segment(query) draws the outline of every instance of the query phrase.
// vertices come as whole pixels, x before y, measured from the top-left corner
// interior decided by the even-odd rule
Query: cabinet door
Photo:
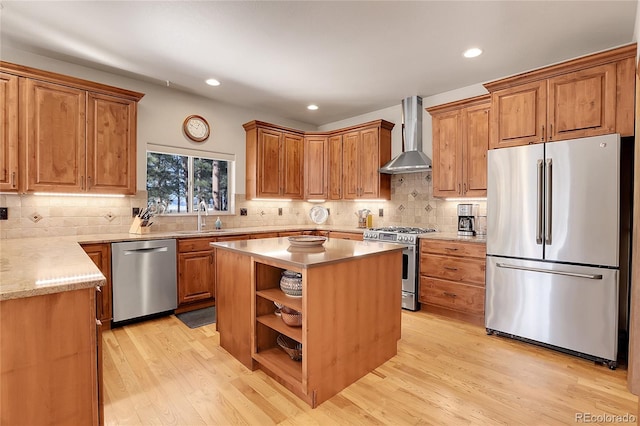
[[[359,197],[364,198],[377,198],[379,194],[379,171],[380,166],[379,155],[379,132],[378,127],[361,131],[359,151],[359,181],[360,193]]]
[[[549,105],[548,124],[549,128],[548,137],[549,141],[561,140],[615,133],[616,125],[616,63],[591,68],[549,79],[548,86],[549,90],[548,97]]]
[[[468,107],[464,110],[463,145],[462,155],[463,161],[463,192],[464,196],[475,197],[482,197],[486,196],[487,183],[487,156],[489,137],[490,104]]]
[[[136,190],[136,102],[99,94],[88,93],[87,124],[87,189],[93,192],[104,193],[135,194]]]
[[[328,196],[328,151],[327,138],[318,136],[305,137],[304,156],[304,177],[305,187],[304,198],[326,199]]]
[[[545,142],[546,111],[547,99],[546,81],[543,80],[493,92],[491,105],[492,119],[490,147],[491,149]]]
[[[178,282],[178,304],[180,305],[197,301],[212,300],[215,298],[215,271],[214,250],[185,253],[180,253],[178,256],[179,261]]]
[[[342,139],[342,134],[328,138],[329,161],[329,175],[328,198],[332,200],[337,200],[342,199],[343,162]]]
[[[358,150],[360,138],[360,132],[356,131],[343,135],[342,154],[343,152],[343,172],[342,183],[343,199],[356,199],[359,195],[359,173]]]
[[[0,191],[7,192],[18,192],[18,173],[18,78],[17,76],[4,73],[0,73],[0,118],[2,125],[0,132]]]
[[[282,132],[273,130],[260,128],[258,131],[258,174],[257,178],[258,182],[258,197],[278,197],[281,193],[281,174],[280,176],[281,160],[280,156],[281,150],[280,146],[281,142]]]
[[[433,195],[436,197],[443,197],[458,196],[462,195],[461,181],[462,181],[462,144],[461,113],[457,109],[456,111],[440,114],[433,117],[432,125],[433,139]]]
[[[284,133],[282,141],[282,156],[283,162],[280,169],[282,177],[282,194],[285,198],[302,199],[304,189],[303,185],[304,171],[303,167],[304,161],[304,141],[302,136]]]
[[[83,192],[85,188],[85,173],[86,95],[85,91],[65,86],[28,79],[25,79],[24,99],[21,99],[21,113],[25,118],[24,137],[26,156],[26,191],[77,192]]]
[[[112,317],[112,292],[111,269],[111,252],[109,244],[89,244],[82,246],[84,250],[98,268],[106,278],[106,284],[100,288],[96,295],[96,316],[104,325],[108,330]]]

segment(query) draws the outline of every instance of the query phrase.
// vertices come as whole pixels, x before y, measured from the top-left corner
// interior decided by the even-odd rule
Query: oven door
[[[416,254],[416,246],[405,246],[405,247],[402,253],[403,257],[402,268],[402,308],[414,311],[418,309],[418,292],[416,275],[417,277]]]

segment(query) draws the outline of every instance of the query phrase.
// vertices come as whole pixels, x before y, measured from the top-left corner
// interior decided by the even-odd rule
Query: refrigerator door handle
[[[513,269],[534,272],[553,274],[573,277],[584,278],[588,279],[599,280],[603,279],[603,275],[599,274],[584,274],[565,271],[560,271],[528,267],[513,265],[502,263],[496,263],[497,267],[502,268],[509,269]]]
[[[542,244],[543,232],[542,228],[543,210],[542,194],[543,192],[543,160],[539,159],[537,162],[537,204],[536,227],[536,244],[540,245]]]
[[[545,203],[545,244],[550,245],[552,241],[552,214],[551,216],[552,208],[552,159],[546,159],[546,173],[545,192],[546,196]]]

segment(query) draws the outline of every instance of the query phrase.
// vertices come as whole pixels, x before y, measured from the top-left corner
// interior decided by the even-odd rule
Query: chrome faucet
[[[201,213],[201,212],[204,207],[204,212],[206,216],[208,216],[208,212],[207,211],[208,207],[204,200],[203,200],[199,202],[197,209],[197,230],[198,232],[202,231],[202,226],[207,224],[203,221],[203,219]]]

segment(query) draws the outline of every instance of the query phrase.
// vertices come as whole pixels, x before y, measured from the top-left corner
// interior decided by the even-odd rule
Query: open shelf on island
[[[293,360],[280,347],[273,347],[255,354],[252,356],[256,361],[271,371],[288,384],[302,391],[302,362]]]
[[[294,297],[288,296],[279,288],[272,288],[256,291],[256,295],[272,301],[277,302],[300,312],[302,311],[302,297]]]
[[[285,324],[282,319],[274,314],[268,314],[257,317],[257,321],[276,331],[289,337],[301,343],[302,341],[302,327],[292,327]]]

